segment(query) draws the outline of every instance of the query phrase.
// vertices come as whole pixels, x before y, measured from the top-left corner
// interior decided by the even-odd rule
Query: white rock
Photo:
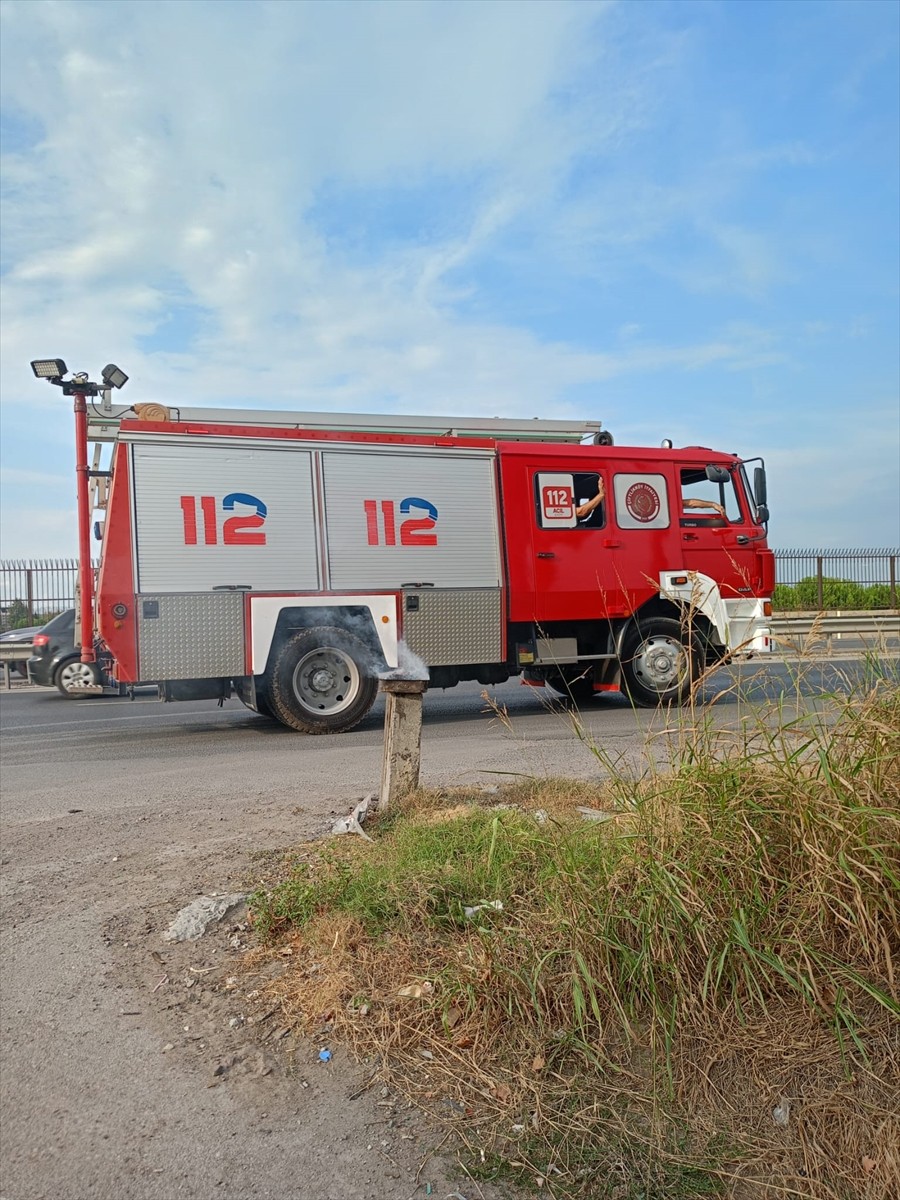
[[[220,920],[247,899],[245,894],[214,894],[201,896],[180,911],[163,935],[163,940],[173,942],[195,940],[202,936],[210,925]]]

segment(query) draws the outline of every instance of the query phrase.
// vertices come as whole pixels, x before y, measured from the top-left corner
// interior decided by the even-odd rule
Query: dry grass
[[[706,725],[682,735],[669,771],[614,772],[597,784],[545,780],[504,790],[502,796],[421,793],[377,827],[375,843],[346,838],[329,843],[285,880],[256,894],[252,908],[266,943],[293,949],[291,970],[270,986],[292,1021],[311,1030],[326,1016],[360,1054],[376,1055],[407,1094],[457,1125],[479,1169],[533,1181],[550,1194],[637,1199],[717,1194],[894,1200],[900,1193],[900,977],[900,690],[882,685],[825,719],[785,718],[722,740]],[[607,819],[587,823],[577,806],[601,810]],[[772,1117],[790,1107],[786,1125]]]

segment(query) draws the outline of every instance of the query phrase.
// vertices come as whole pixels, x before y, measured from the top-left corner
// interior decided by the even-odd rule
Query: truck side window
[[[600,475],[596,472],[562,473],[539,472],[534,475],[537,524],[542,528],[576,529],[597,529],[606,526],[606,500],[604,499],[579,519],[576,513],[577,508],[597,499],[600,483]]]
[[[579,473],[573,475],[573,489],[576,507],[590,502],[597,497],[600,477],[597,472],[591,473]],[[606,498],[586,515],[578,520],[576,528],[587,529],[603,528],[606,522]]]
[[[707,479],[704,467],[682,469],[680,473],[681,491],[681,525],[698,525],[721,524],[723,519],[732,522],[741,521],[741,512],[735,489],[734,478],[726,483],[714,483]]]

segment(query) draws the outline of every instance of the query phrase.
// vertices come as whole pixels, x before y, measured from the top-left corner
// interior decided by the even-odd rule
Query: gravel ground
[[[434,1154],[446,1134],[385,1090],[368,1065],[354,1063],[338,1044],[328,1065],[318,1062],[319,1043],[296,1038],[246,994],[253,981],[230,984],[250,937],[237,912],[194,943],[168,944],[161,936],[180,908],[202,893],[243,891],[258,851],[275,851],[321,833],[354,797],[324,790],[322,769],[310,764],[298,773],[319,770],[319,789],[307,785],[298,804],[297,756],[307,738],[278,738],[268,747],[258,717],[235,732],[204,718],[190,736],[170,729],[149,746],[136,704],[104,711],[131,723],[102,766],[96,760],[97,712],[24,687],[3,699],[2,905],[0,912],[2,1067],[0,1078],[1,1151],[0,1200],[174,1200],[178,1197],[295,1200],[390,1200],[451,1194],[495,1200],[500,1192],[475,1185],[451,1153]],[[246,733],[264,742],[243,752],[259,765],[247,772],[234,746]],[[336,738],[320,751],[335,754]]]

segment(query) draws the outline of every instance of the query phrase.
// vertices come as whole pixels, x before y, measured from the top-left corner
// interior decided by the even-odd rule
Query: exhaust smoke
[[[430,677],[428,668],[424,661],[409,648],[405,641],[401,640],[398,645],[398,667],[388,672],[380,672],[377,678],[387,680],[407,680],[428,681]]]

